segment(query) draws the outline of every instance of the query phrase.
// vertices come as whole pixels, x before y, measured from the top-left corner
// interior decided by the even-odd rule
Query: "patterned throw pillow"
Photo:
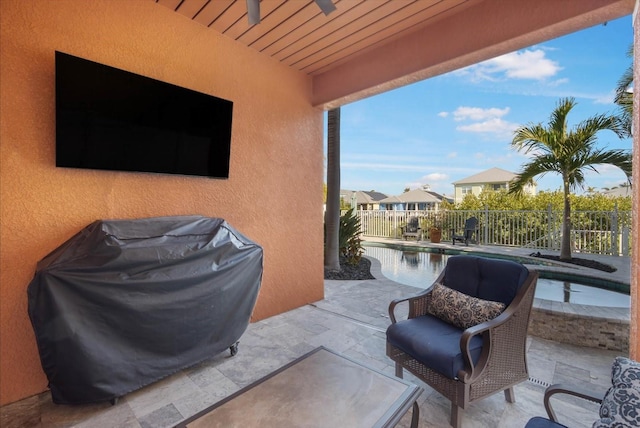
[[[628,358],[619,356],[615,358],[612,368],[612,386],[635,388],[640,391],[640,363],[639,363]]]
[[[640,363],[634,361],[624,357],[617,357],[612,366],[612,387],[607,391],[600,408],[600,419],[593,424],[593,428],[624,427],[640,427]]]
[[[502,313],[506,307],[504,303],[485,300],[473,297],[449,288],[436,282],[432,288],[430,305],[426,311],[448,323],[456,326],[462,329],[466,329],[486,321],[493,319]]]
[[[633,427],[640,427],[640,391],[634,388],[622,387],[612,387],[607,391],[600,408],[600,419],[593,424],[592,428]]]

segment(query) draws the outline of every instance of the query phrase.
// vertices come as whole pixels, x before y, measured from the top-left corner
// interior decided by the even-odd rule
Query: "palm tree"
[[[327,196],[325,216],[325,234],[324,265],[328,270],[340,271],[339,252],[339,235],[340,213],[340,108],[336,108],[328,111],[327,152]]]
[[[576,103],[573,98],[562,98],[558,103],[556,109],[552,112],[547,128],[541,124],[524,126],[516,130],[511,146],[532,156],[529,162],[522,165],[522,170],[511,184],[509,192],[517,194],[522,193],[524,186],[537,176],[552,172],[562,175],[564,203],[560,260],[571,260],[571,248],[570,243],[571,227],[570,216],[571,212],[570,199],[570,192],[584,187],[585,171],[589,170],[597,172],[595,165],[608,164],[616,166],[624,172],[630,182],[632,167],[632,159],[629,151],[620,149],[610,150],[596,148],[598,131],[611,130],[620,138],[626,135],[622,120],[617,116],[599,115],[586,119],[570,130],[567,121],[567,116]]]
[[[631,136],[632,128],[633,98],[633,94],[632,90],[633,86],[633,61],[632,64],[628,67],[620,78],[616,89],[616,93],[614,101],[620,108],[621,112],[621,120],[622,120],[626,131],[629,136]],[[633,43],[628,50],[627,55],[633,59]]]

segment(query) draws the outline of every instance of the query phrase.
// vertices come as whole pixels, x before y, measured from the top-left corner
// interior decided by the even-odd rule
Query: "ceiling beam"
[[[451,14],[359,55],[352,57],[337,67],[313,77],[313,104],[324,109],[330,109],[418,81],[445,73],[520,49],[612,20],[633,13],[634,0],[575,0],[569,1],[547,0],[527,0],[513,1],[491,0],[470,0],[458,13]]]

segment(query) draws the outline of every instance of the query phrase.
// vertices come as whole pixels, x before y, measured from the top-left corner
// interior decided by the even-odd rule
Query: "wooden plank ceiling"
[[[326,17],[313,0],[261,0],[261,23],[251,26],[248,21],[246,0],[152,0],[161,5],[170,8],[194,21],[274,58],[291,67],[313,76],[327,71],[356,55],[370,50],[450,15],[460,11],[476,0],[333,0],[337,9]]]

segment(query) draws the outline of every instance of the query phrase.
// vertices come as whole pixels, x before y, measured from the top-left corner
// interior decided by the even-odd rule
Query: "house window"
[[[472,187],[470,186],[463,186],[462,188],[461,186],[461,191],[462,195],[472,194]]]
[[[506,184],[504,183],[500,184],[493,184],[492,187],[494,191],[497,191],[502,189],[506,189]]]

